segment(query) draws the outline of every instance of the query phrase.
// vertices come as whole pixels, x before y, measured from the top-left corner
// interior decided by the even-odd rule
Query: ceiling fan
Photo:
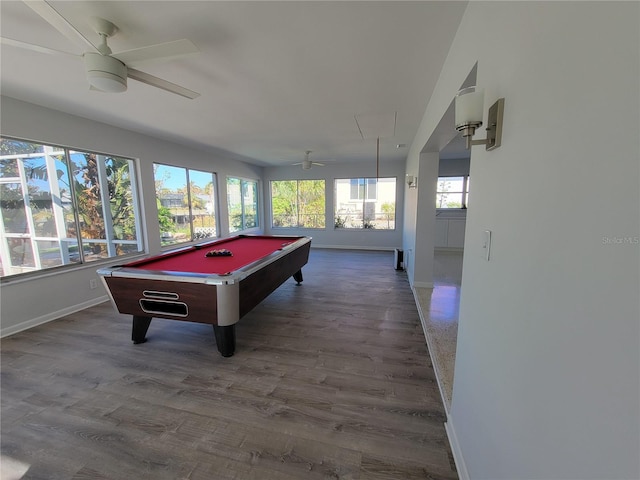
[[[109,21],[98,17],[90,17],[91,25],[100,38],[100,43],[96,46],[45,0],[34,0],[23,2],[66,37],[90,50],[79,55],[4,37],[0,38],[3,44],[47,54],[62,55],[70,55],[84,59],[86,75],[91,89],[103,92],[116,93],[127,91],[127,77],[190,99],[197,98],[200,94],[181,86],[138,70],[134,67],[153,62],[166,61],[199,53],[197,47],[189,40],[185,39],[128,50],[114,54],[107,44],[107,39],[117,33],[118,27]]]
[[[312,152],[311,150],[307,150],[306,152],[305,150],[305,157],[304,161],[295,163],[291,165],[302,165],[303,170],[308,170],[312,168],[313,165],[320,166],[326,166],[322,163],[317,162],[309,160],[309,156]]]

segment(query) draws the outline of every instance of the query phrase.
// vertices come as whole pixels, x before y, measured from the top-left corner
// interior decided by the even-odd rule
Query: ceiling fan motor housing
[[[112,93],[117,93],[126,91],[127,87],[127,69],[125,65],[116,58],[98,53],[86,52],[84,56],[86,75],[91,86],[100,91]]]

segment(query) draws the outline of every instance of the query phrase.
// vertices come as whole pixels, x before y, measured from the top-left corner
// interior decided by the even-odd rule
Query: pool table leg
[[[300,270],[294,274],[293,277],[299,286],[303,280],[302,271]]]
[[[216,341],[217,347],[220,353],[224,357],[229,357],[233,355],[235,350],[235,325],[223,326],[213,325],[214,332]]]
[[[146,342],[146,334],[148,330],[152,317],[140,316],[133,315],[132,340],[134,344],[138,344]]]

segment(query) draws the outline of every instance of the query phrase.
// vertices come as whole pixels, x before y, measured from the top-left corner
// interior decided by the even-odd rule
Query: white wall
[[[403,203],[405,185],[404,181],[405,173],[404,163],[380,162],[380,177],[396,177],[396,230],[342,229],[334,229],[334,179],[339,178],[349,178],[376,177],[375,161],[368,164],[360,162],[342,163],[328,163],[323,167],[315,166],[309,170],[303,170],[301,166],[281,167],[264,167],[265,203],[269,197],[268,189],[272,180],[313,179],[325,179],[326,206],[325,210],[327,220],[325,229],[285,229],[271,228],[271,212],[267,205],[265,216],[265,234],[294,234],[312,236],[312,246],[317,247],[390,250],[402,247]]]
[[[418,206],[416,213],[415,252],[413,256],[413,266],[415,270],[410,281],[413,287],[433,288],[433,260],[435,244],[436,214],[436,198],[439,157],[438,152],[420,153],[417,195]]]
[[[471,169],[473,198],[468,211],[457,351],[452,406],[448,426],[461,472],[473,479],[638,479],[640,442],[639,272],[640,202],[639,2],[470,2],[411,150],[408,163],[414,162],[468,73],[478,61],[477,83],[486,89],[485,110],[497,97],[506,97],[503,146],[492,152],[473,146]],[[484,261],[481,238],[485,229],[493,231],[491,262]]]
[[[149,253],[160,252],[160,237],[158,225],[153,170],[153,162],[170,164],[216,172],[218,176],[219,202],[219,225],[222,236],[228,235],[226,175],[258,179],[262,178],[262,168],[202,151],[45,108],[6,97],[1,97],[1,134],[40,142],[96,151],[138,159],[140,185],[143,198],[143,216]],[[103,301],[107,298],[101,283],[97,289],[90,290],[89,279],[97,279],[96,270],[99,264],[89,264],[36,278],[4,281],[0,290],[0,334],[4,336]],[[111,260],[110,264],[119,263]]]
[[[418,178],[418,184],[417,188],[406,188],[404,191],[404,201],[403,216],[404,216],[402,241],[404,253],[404,266],[407,272],[409,282],[413,287],[415,276],[415,253],[417,233],[418,215],[418,203],[420,187],[419,164],[419,151],[416,152],[413,144],[408,155],[406,163],[406,171],[405,175],[411,175]],[[423,182],[428,180],[424,177]],[[437,178],[431,181],[436,182]]]

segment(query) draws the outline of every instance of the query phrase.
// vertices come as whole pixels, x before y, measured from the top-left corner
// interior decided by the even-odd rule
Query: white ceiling
[[[150,1],[50,1],[56,10],[95,44],[98,40],[87,19],[94,15],[113,21],[121,30],[108,42],[114,52],[185,38],[190,39],[201,52],[197,56],[149,66],[139,69],[201,93],[197,99],[191,100],[130,80],[126,93],[108,94],[88,90],[82,62],[75,58],[38,53],[6,45],[1,46],[1,91],[4,95],[213,152],[219,152],[260,165],[286,165],[303,160],[305,150],[312,150],[311,160],[350,161],[371,160],[376,150],[376,136],[380,136],[380,160],[404,161],[418,127],[465,8],[467,2],[289,1],[282,2]],[[0,2],[1,36],[80,54],[84,49],[62,35],[21,1],[4,0]]]

